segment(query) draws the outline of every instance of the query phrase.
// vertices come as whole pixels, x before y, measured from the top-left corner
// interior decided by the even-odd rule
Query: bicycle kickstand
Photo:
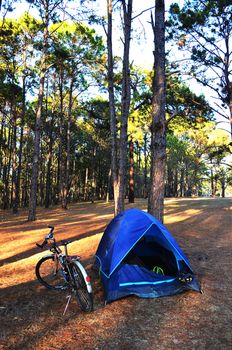
[[[65,315],[70,302],[72,295],[71,294],[66,297],[68,299],[63,313],[63,317]]]

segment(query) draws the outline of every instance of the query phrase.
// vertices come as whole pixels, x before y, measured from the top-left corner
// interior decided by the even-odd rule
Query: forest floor
[[[152,299],[130,297],[119,300],[105,306],[103,291],[100,281],[93,273],[91,268],[96,250],[104,229],[113,216],[113,204],[100,203],[84,203],[72,205],[65,212],[59,208],[47,209],[38,209],[37,221],[27,223],[27,211],[21,211],[16,217],[7,211],[0,211],[0,318],[0,350],[28,349],[45,350],[75,350],[79,349],[118,350],[168,349],[173,350],[232,349],[232,334],[231,330],[232,316],[232,199],[215,199],[169,199],[165,201],[165,224],[187,256],[202,286],[203,294],[191,291],[174,296]],[[36,280],[34,272],[35,265],[39,258],[45,254],[35,247],[35,242],[42,242],[44,236],[48,231],[47,224],[55,225],[58,239],[70,239],[75,241],[70,246],[71,253],[80,255],[92,278],[94,297],[94,311],[90,313],[82,313],[73,298],[64,317],[63,312],[67,301],[66,293],[47,290]],[[132,206],[146,209],[145,201],[139,200]]]

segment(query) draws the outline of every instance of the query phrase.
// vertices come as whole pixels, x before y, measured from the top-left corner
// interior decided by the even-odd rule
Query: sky
[[[137,65],[142,67],[151,69],[153,65],[153,39],[153,35],[151,26],[150,21],[150,11],[146,11],[138,18],[134,20],[132,25],[133,33],[133,40],[131,40],[130,56],[133,63]],[[148,0],[144,1],[138,0],[134,0],[133,5],[133,17],[139,14],[146,9],[154,8],[155,0]],[[122,53],[122,41],[120,37],[121,34],[118,35],[115,23],[114,24],[113,38],[114,40],[114,54],[118,55],[118,54]],[[98,3],[99,12],[106,16],[106,0],[97,0],[96,3]],[[166,13],[171,4],[175,2],[182,6],[185,0],[165,0],[165,5]],[[115,22],[120,20],[117,16]]]

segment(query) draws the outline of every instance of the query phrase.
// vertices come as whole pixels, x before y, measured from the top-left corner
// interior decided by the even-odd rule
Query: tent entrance
[[[178,273],[178,269],[177,262],[175,256],[172,251],[171,251],[162,245],[154,241],[150,241],[144,236],[131,250],[128,254],[124,259],[123,262],[132,265],[136,265],[141,266],[151,271],[157,270],[156,267],[160,267],[164,275],[171,276],[176,276]]]

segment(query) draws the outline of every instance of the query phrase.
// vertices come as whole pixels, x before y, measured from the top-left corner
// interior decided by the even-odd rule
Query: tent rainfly
[[[110,302],[129,295],[135,295],[141,297],[150,298],[173,295],[188,290],[201,291],[199,284],[193,272],[188,260],[178,245],[165,226],[151,215],[138,209],[128,209],[114,218],[109,224],[104,232],[96,253],[95,268],[99,269],[104,288],[106,301]]]

